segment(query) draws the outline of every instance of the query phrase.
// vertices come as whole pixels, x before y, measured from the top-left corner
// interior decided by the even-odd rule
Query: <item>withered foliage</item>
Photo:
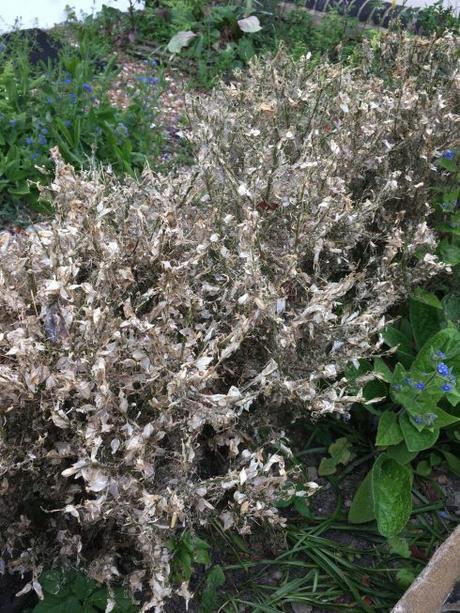
[[[258,60],[233,85],[221,86],[206,100],[194,99],[191,104],[192,137],[199,151],[197,164],[175,176],[161,177],[147,170],[139,183],[120,184],[108,174],[78,175],[55,154],[57,176],[49,191],[57,213],[54,221],[19,234],[0,236],[0,400],[2,427],[0,446],[0,533],[2,557],[10,573],[31,570],[35,580],[43,566],[81,564],[96,578],[109,583],[121,575],[134,592],[142,593],[143,609],[160,608],[175,589],[168,583],[170,555],[165,542],[177,529],[197,527],[218,516],[224,525],[248,532],[253,521],[281,522],[273,503],[290,476],[284,465],[289,452],[282,436],[288,422],[304,416],[346,412],[355,398],[348,395],[342,373],[346,364],[377,352],[378,336],[390,307],[442,268],[433,252],[437,241],[427,225],[430,180],[435,170],[433,161],[458,132],[458,83],[455,41],[448,37],[431,42],[387,37],[378,49],[364,48],[361,64],[352,68],[324,63],[314,67],[307,58],[293,64],[282,52],[272,61]],[[375,74],[375,54],[383,73]],[[188,598],[186,585],[178,589]]]

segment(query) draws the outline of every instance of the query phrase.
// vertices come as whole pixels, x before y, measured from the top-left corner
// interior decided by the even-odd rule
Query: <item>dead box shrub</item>
[[[433,161],[458,133],[458,82],[455,40],[446,37],[428,42],[406,38],[397,44],[390,34],[377,49],[364,48],[361,64],[351,67],[322,63],[314,67],[307,57],[295,63],[281,52],[271,61],[259,59],[236,81],[190,103],[191,137],[197,149],[197,165],[165,178],[147,169],[139,182],[120,184],[109,174],[77,174],[56,156],[56,177],[48,192],[56,211],[55,220],[14,236],[3,233],[0,242],[0,407],[2,422],[0,446],[0,534],[1,554],[10,573],[31,571],[35,579],[45,565],[81,565],[98,579],[109,583],[121,576],[147,609],[160,609],[175,589],[188,597],[187,586],[171,586],[169,579],[170,554],[165,542],[176,530],[204,525],[213,516],[245,533],[253,520],[282,523],[273,502],[289,478],[286,425],[302,417],[346,412],[356,397],[349,396],[342,373],[346,364],[379,351],[378,335],[389,309],[415,286],[443,268],[433,253],[437,240],[427,223],[430,212],[428,187],[435,171]],[[378,75],[374,66],[377,52],[384,70]]]

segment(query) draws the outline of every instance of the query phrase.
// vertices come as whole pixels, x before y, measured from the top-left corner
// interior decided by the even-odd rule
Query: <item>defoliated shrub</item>
[[[121,573],[133,592],[142,588],[143,608],[159,608],[171,592],[169,539],[178,528],[203,525],[213,516],[245,533],[255,520],[281,523],[274,502],[287,481],[296,478],[285,469],[286,441],[279,438],[288,423],[305,415],[344,414],[361,395],[347,396],[344,366],[378,352],[377,332],[383,327],[389,309],[415,285],[444,269],[434,254],[437,239],[426,223],[430,212],[428,192],[436,154],[450,146],[458,125],[453,38],[446,37],[426,43],[402,38],[394,54],[394,39],[382,39],[378,52],[385,61],[385,76],[375,76],[372,46],[364,52],[361,65],[353,68],[325,63],[313,66],[306,57],[295,64],[281,52],[270,62],[259,60],[234,84],[219,87],[208,99],[192,101],[192,138],[198,150],[197,164],[178,175],[158,176],[147,170],[141,182],[118,183],[112,175],[77,174],[54,153],[57,177],[48,192],[57,216],[50,224],[14,236],[2,235],[0,247],[0,400],[3,424],[0,446],[1,548],[9,570],[31,570],[37,576],[43,563],[84,564],[94,578],[109,583]],[[418,54],[423,63],[407,62]]]

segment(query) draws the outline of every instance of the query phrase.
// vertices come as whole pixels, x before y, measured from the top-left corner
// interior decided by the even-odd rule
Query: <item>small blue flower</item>
[[[48,135],[48,128],[44,127],[42,127],[40,131],[41,131],[41,133],[46,135],[47,133]]]
[[[30,155],[32,156],[30,156],[32,161],[33,161],[38,158],[40,154],[37,152],[35,152]]]
[[[63,82],[65,84],[70,84],[72,83],[72,79],[69,77],[68,77],[64,79]]]
[[[83,83],[82,87],[83,89],[84,90],[89,93],[92,93],[93,90],[90,84],[86,83]]]
[[[32,137],[26,137],[25,141],[27,145],[29,145],[33,144],[34,141]]]
[[[158,63],[156,59],[151,59],[150,61],[150,65],[153,69],[154,68],[158,66]]]
[[[441,351],[437,351],[435,355],[440,358],[443,359],[447,358],[445,353]]]
[[[138,76],[137,79],[142,83],[149,85],[155,85],[159,83],[160,79],[156,77],[148,76]]]
[[[412,379],[410,377],[406,377],[403,381],[403,384],[408,385],[412,385],[413,383]]]
[[[0,43],[0,53],[4,51],[6,48],[6,46],[2,43]]]
[[[445,511],[438,511],[438,516],[443,519],[448,519],[449,517],[449,513]]]
[[[424,390],[426,388],[426,384],[422,382],[418,382],[415,384],[415,388],[419,390]]]
[[[16,127],[17,123],[17,120],[15,119],[13,119],[9,121],[9,125],[12,127]]]
[[[450,373],[449,367],[444,363],[442,362],[438,364],[437,368],[437,372],[442,376],[448,376]]]
[[[423,422],[423,418],[421,416],[417,415],[418,416],[413,417],[413,421],[418,425],[421,425]]]
[[[124,123],[121,122],[116,126],[115,131],[117,134],[118,135],[124,138],[126,138],[127,137],[129,133],[128,129]]]
[[[73,92],[69,94],[69,97],[72,104],[75,104],[77,101],[77,95]]]
[[[452,160],[455,158],[455,151],[449,149],[445,151],[444,151],[442,155],[445,159]]]
[[[43,146],[47,145],[47,141],[46,137],[42,134],[38,137],[38,143]]]
[[[440,390],[447,393],[451,391],[452,391],[453,388],[451,384],[447,383],[445,383],[441,386]]]
[[[48,96],[47,99],[47,103],[49,104],[53,104],[53,102],[54,102],[52,97]]]

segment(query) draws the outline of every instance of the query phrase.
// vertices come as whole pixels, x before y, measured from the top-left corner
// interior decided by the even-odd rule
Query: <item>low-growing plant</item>
[[[55,569],[42,572],[38,579],[40,597],[42,598],[38,604],[27,610],[31,613],[61,613],[65,611],[72,613],[94,613],[106,611],[108,606],[115,613],[135,613],[139,609],[133,605],[130,598],[121,587],[114,587],[109,591],[106,586],[102,586],[78,570]],[[28,584],[26,589],[32,589],[32,584]]]
[[[389,310],[415,288],[446,269],[436,255],[436,235],[427,227],[433,159],[452,144],[458,105],[452,85],[457,69],[455,40],[447,35],[427,45],[419,39],[387,36],[377,50],[385,59],[386,80],[373,74],[371,45],[357,67],[301,59],[297,63],[281,51],[270,61],[255,59],[237,81],[189,102],[190,138],[196,149],[196,165],[165,177],[146,170],[140,182],[92,172],[78,174],[53,151],[57,177],[41,196],[49,199],[57,214],[51,223],[0,239],[0,403],[3,419],[0,458],[1,489],[0,542],[7,571],[35,572],[45,561],[72,567],[82,560],[89,575],[110,585],[122,574],[130,591],[141,599],[145,610],[159,606],[175,592],[189,597],[186,581],[178,588],[171,579],[172,539],[218,518],[224,528],[249,533],[254,522],[284,525],[276,504],[288,481],[298,484],[296,469],[287,473],[288,444],[279,444],[287,424],[305,416],[344,415],[362,396],[350,392],[345,372],[349,363],[371,358],[382,351],[375,335],[386,327]],[[317,489],[302,483],[306,495]],[[190,559],[190,544],[180,548]]]
[[[58,65],[35,69],[28,61],[26,49],[16,51],[15,56],[8,55],[0,70],[0,221],[19,220],[18,209],[28,218],[28,207],[42,211],[47,211],[45,203],[38,201],[37,182],[46,183],[49,179],[46,174],[52,167],[48,149],[57,145],[65,159],[78,168],[88,167],[91,158],[104,165],[110,164],[115,172],[133,174],[136,170],[142,170],[146,160],[155,158],[161,151],[162,133],[152,127],[156,112],[160,78],[149,70],[139,83],[138,90],[127,110],[122,111],[111,104],[108,97],[114,59],[108,62],[103,72],[97,73],[83,46],[78,53],[63,50]]]
[[[439,158],[437,164],[441,172],[440,185],[431,191],[435,193],[434,205],[441,215],[435,222],[437,228],[449,237],[441,240],[437,249],[442,259],[455,267],[448,281],[455,291],[446,291],[442,302],[436,294],[420,288],[410,297],[408,317],[400,321],[399,325],[386,328],[383,337],[386,344],[395,348],[394,357],[386,361],[380,358],[374,361],[373,371],[378,378],[378,382],[369,382],[364,389],[364,394],[378,420],[375,446],[382,450],[356,494],[349,516],[351,521],[360,523],[376,519],[378,528],[383,535],[391,537],[402,531],[412,513],[412,485],[414,473],[423,477],[429,476],[433,468],[445,463],[456,475],[460,475],[460,463],[456,452],[460,441],[460,431],[456,425],[460,420],[460,414],[457,407],[460,401],[457,378],[460,374],[460,340],[458,283],[459,259],[455,254],[460,251],[456,226],[460,179],[459,166],[455,150],[448,149]],[[362,363],[358,369],[351,368],[349,376],[353,381],[361,375],[365,378],[373,367],[368,363]],[[376,398],[380,408],[372,408]]]

